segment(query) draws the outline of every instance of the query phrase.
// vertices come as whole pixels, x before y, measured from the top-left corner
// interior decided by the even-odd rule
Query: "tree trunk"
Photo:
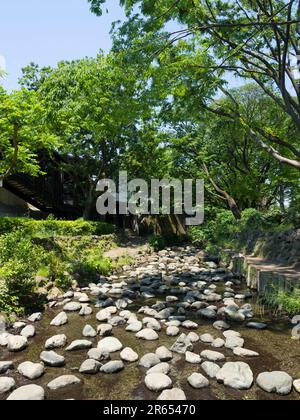
[[[207,166],[204,162],[202,165],[205,172],[210,182],[221,197],[225,199],[227,202],[229,208],[233,214],[236,220],[240,220],[242,216],[238,206],[236,202],[233,197],[224,190],[222,189],[215,183],[210,174]]]
[[[95,205],[94,196],[94,190],[93,186],[91,186],[88,193],[85,203],[85,207],[83,213],[83,219],[86,220],[90,220],[91,218],[92,213],[94,205]]]

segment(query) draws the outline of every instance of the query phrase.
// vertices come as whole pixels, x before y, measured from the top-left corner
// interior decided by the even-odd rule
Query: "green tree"
[[[38,157],[38,152],[44,150],[51,150],[58,145],[56,136],[50,133],[44,120],[45,115],[43,105],[34,92],[30,92],[24,89],[9,94],[0,88],[0,181],[14,173],[26,173],[35,176],[40,173],[40,169]]]
[[[59,136],[63,144],[61,151],[64,158],[60,165],[63,171],[70,176],[75,191],[79,191],[84,218],[89,218],[95,207],[97,181],[102,178],[114,178],[117,173],[122,155],[128,143],[134,140],[137,125],[143,116],[147,116],[147,106],[140,96],[143,89],[143,82],[129,69],[124,69],[113,55],[106,57],[100,55],[95,59],[86,59],[70,62],[61,62],[46,79],[39,90],[39,94],[45,99],[47,108],[47,118],[55,134]]]
[[[236,2],[217,0],[155,0],[120,0],[120,4],[126,8],[128,19],[119,32],[122,39],[125,33],[137,51],[151,52],[149,62],[153,61],[153,50],[147,45],[154,40],[159,47],[155,52],[161,66],[170,66],[170,55],[165,51],[171,51],[171,59],[176,60],[178,70],[184,78],[191,78],[199,90],[202,80],[202,106],[214,113],[238,121],[246,125],[253,142],[276,160],[300,170],[299,134],[300,130],[300,84],[294,71],[300,51],[299,41],[300,37],[300,2],[295,0],[290,1],[272,0],[267,2],[243,0]],[[239,103],[233,99],[224,86],[229,74],[247,80],[253,80],[286,115],[298,130],[297,146],[286,137],[282,137],[267,127],[248,126],[240,112]],[[213,87],[220,89],[232,103],[230,112],[224,110],[219,106],[215,106],[215,95],[211,95],[214,90],[208,81],[213,83]],[[89,0],[93,13],[101,14],[104,0]],[[168,31],[166,25],[174,21],[178,22],[178,28],[174,31]],[[215,81],[210,74],[215,74]],[[185,51],[181,46],[186,45]]]

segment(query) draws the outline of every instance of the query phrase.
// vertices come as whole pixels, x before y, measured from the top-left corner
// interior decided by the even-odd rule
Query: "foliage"
[[[0,280],[4,287],[5,295],[10,295],[14,302],[18,302],[21,308],[23,306],[28,296],[33,292],[34,284],[34,277],[37,271],[46,257],[46,253],[43,248],[33,243],[33,241],[29,238],[24,236],[22,231],[16,230],[14,232],[0,236]]]
[[[50,132],[49,128],[44,119],[44,109],[42,101],[39,100],[35,92],[23,89],[7,94],[0,86],[0,180],[16,172],[29,174],[36,177],[40,172],[40,167],[38,153],[42,150],[54,150],[59,144],[56,135]]]
[[[0,219],[0,235],[9,232],[20,229],[28,234],[42,237],[53,236],[74,236],[97,235],[97,236],[113,234],[115,232],[115,228],[113,225],[102,222],[92,222],[84,221],[80,219],[75,221],[53,220],[40,220],[40,221],[24,218],[14,218],[4,217]]]
[[[278,310],[292,316],[300,313],[300,289],[296,289],[292,291],[288,291],[277,288],[279,287],[272,286],[264,295],[261,299],[262,302],[271,308],[279,309]]]
[[[267,125],[258,126],[244,118],[241,102],[235,99],[226,89],[228,74],[232,77],[255,82],[278,108],[286,114],[289,124],[300,135],[300,94],[299,81],[293,66],[294,59],[298,54],[297,44],[299,35],[298,10],[297,2],[289,2],[274,0],[268,2],[252,1],[233,2],[229,1],[192,1],[184,0],[176,1],[120,0],[120,4],[125,7],[128,19],[115,30],[115,49],[120,50],[127,50],[130,45],[129,55],[136,61],[152,66],[155,56],[159,75],[165,79],[164,83],[168,88],[168,95],[176,93],[190,102],[202,104],[203,109],[242,124],[249,132],[251,141],[277,161],[300,170],[300,151],[297,143],[280,130],[275,130]],[[100,15],[106,0],[89,0],[93,12]],[[215,99],[218,90],[224,94],[230,103],[230,111]],[[174,21],[180,26],[174,30]]]
[[[150,237],[148,241],[150,246],[156,251],[156,252],[164,249],[166,245],[165,239],[161,236],[157,236],[159,235]]]

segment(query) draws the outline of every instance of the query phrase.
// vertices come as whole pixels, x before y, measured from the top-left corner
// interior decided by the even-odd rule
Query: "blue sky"
[[[18,87],[18,79],[21,75],[21,68],[32,62],[38,63],[42,66],[50,65],[55,66],[58,61],[81,58],[87,56],[96,56],[100,48],[107,51],[112,47],[109,32],[113,21],[124,18],[123,10],[118,6],[119,2],[115,0],[108,0],[107,5],[110,14],[104,13],[102,17],[96,17],[90,12],[87,0],[1,0],[0,9],[0,66],[3,67],[5,62],[8,75],[1,82],[5,89],[11,90]]]

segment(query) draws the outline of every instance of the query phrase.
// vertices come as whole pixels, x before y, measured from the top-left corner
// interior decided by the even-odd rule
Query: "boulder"
[[[163,390],[172,388],[172,381],[167,375],[160,373],[153,373],[148,375],[147,375],[145,379],[145,383],[146,387],[151,391],[156,392],[164,391]]]
[[[114,353],[119,351],[122,350],[123,346],[122,344],[117,338],[113,337],[107,337],[99,341],[97,348],[104,353]]]
[[[56,390],[64,388],[68,386],[75,385],[77,385],[81,383],[81,380],[75,376],[73,375],[64,375],[55,379],[49,383],[48,383],[47,387],[51,390]]]
[[[92,348],[93,345],[92,342],[91,342],[87,340],[75,340],[66,348],[66,352],[67,350],[68,352],[73,351],[84,350]]]
[[[234,389],[241,390],[246,390],[251,388],[253,383],[253,374],[248,364],[241,362],[231,362],[225,364],[216,375],[217,382],[224,383],[224,385]]]
[[[135,362],[139,359],[139,355],[134,351],[130,348],[128,347],[124,349],[123,349],[121,353],[120,352],[120,357],[123,361],[131,363]]]
[[[287,373],[278,371],[268,372],[262,373],[258,376],[257,380],[257,384],[260,388],[269,393],[276,393],[280,395],[287,395],[291,392],[293,385],[293,379]]]
[[[176,388],[175,388],[168,390],[164,390],[158,398],[157,400],[162,401],[186,401],[187,399],[185,394],[183,390]]]
[[[59,355],[53,351],[45,351],[41,353],[40,358],[47,366],[54,367],[61,367],[65,365],[65,359],[64,357]]]
[[[45,370],[44,365],[40,363],[33,363],[29,361],[23,363],[18,366],[18,371],[21,375],[30,380],[34,380],[39,378],[44,374]]]
[[[118,361],[112,361],[107,363],[101,367],[100,372],[107,374],[110,374],[117,373],[124,369],[124,365],[122,361]]]
[[[188,378],[188,382],[190,385],[191,386],[196,389],[201,389],[205,388],[209,386],[209,382],[202,374],[198,373],[194,373]]]
[[[28,386],[23,386],[15,390],[7,399],[8,400],[23,401],[40,401],[45,399],[45,393],[43,388],[39,386],[35,385],[26,385]]]
[[[9,392],[15,388],[16,384],[14,379],[9,377],[0,377],[0,396],[4,394]]]
[[[45,346],[46,350],[53,350],[53,349],[65,347],[67,343],[67,339],[66,335],[62,334],[60,335],[56,335],[50,338],[46,341]]]

